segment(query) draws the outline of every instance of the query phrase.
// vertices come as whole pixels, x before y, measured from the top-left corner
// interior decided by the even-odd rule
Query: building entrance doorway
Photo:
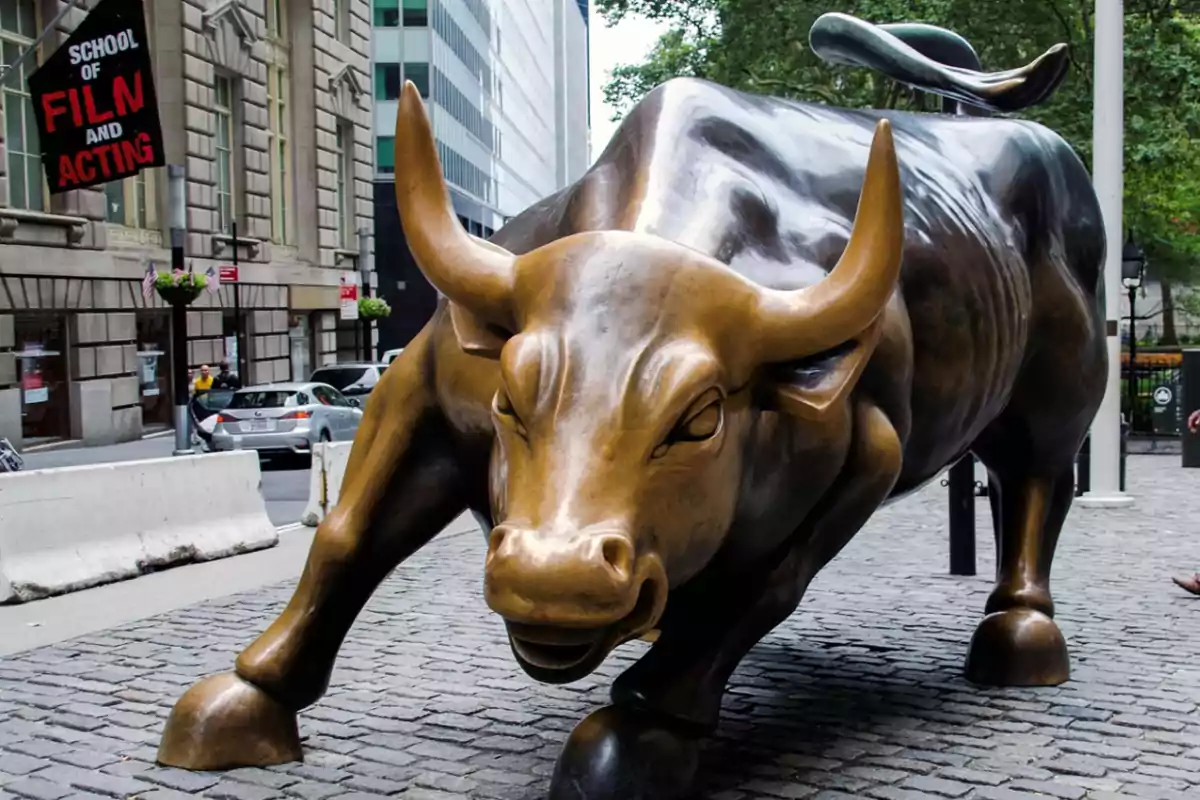
[[[161,310],[138,311],[136,320],[137,334],[139,394],[142,411],[142,421],[144,432],[150,432],[170,428],[173,424],[172,368],[170,311]]]
[[[25,446],[69,438],[70,432],[69,386],[67,360],[66,320],[64,315],[51,312],[26,312],[16,314],[14,319],[16,349],[13,354],[17,362],[21,393],[22,431]]]

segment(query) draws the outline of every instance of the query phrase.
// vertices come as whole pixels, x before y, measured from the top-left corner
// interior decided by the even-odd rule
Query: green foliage
[[[1059,41],[1070,45],[1070,72],[1065,82],[1047,103],[1021,113],[1059,132],[1090,164],[1092,120],[1093,0],[850,0],[837,4],[824,0],[790,0],[786,4],[759,0],[598,0],[597,7],[610,23],[628,16],[643,16],[670,26],[643,64],[618,66],[604,90],[606,101],[618,108],[618,118],[655,86],[674,76],[702,77],[743,90],[850,107],[888,107],[935,110],[939,101],[913,92],[867,70],[831,66],[819,60],[808,47],[808,32],[818,15],[834,9],[877,23],[915,21],[940,25],[962,34],[976,47],[987,70],[1000,70],[1025,65]],[[1200,0],[1125,0],[1126,131],[1125,221],[1147,252],[1149,276],[1170,281],[1191,281],[1200,261],[1200,150],[1193,141],[1200,136]]]
[[[159,271],[156,276],[155,285],[158,290],[167,290],[175,288],[187,290],[193,290],[197,293],[205,288],[208,282],[204,275],[180,271],[171,272]]]
[[[371,319],[383,318],[389,316],[391,312],[391,308],[387,302],[381,298],[375,297],[364,297],[358,299],[358,309],[360,318]]]

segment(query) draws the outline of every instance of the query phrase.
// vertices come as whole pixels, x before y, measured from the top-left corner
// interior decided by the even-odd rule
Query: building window
[[[7,81],[3,88],[4,142],[7,158],[8,207],[36,211],[45,210],[46,185],[40,159],[40,146],[32,101],[26,87],[27,76],[36,65],[36,58],[33,64],[27,63],[20,68],[17,75]],[[0,52],[4,64],[13,64],[32,43],[39,30],[38,17],[33,0],[4,0],[0,5]]]
[[[476,105],[454,86],[448,77],[435,67],[432,72],[432,99],[448,112],[483,144],[485,148],[492,149],[494,145],[493,126]],[[425,70],[427,76],[429,71],[428,65],[421,65]],[[410,66],[406,64],[406,72]]]
[[[400,23],[400,0],[374,0],[373,7],[373,23],[375,27],[398,27]]]
[[[446,181],[488,202],[494,199],[493,179],[452,148],[438,140],[437,145],[438,156],[442,166],[443,176]]]
[[[267,28],[268,36],[282,41],[287,38],[286,0],[266,0]]]
[[[215,176],[217,211],[217,231],[226,234],[231,234],[236,212],[235,203],[235,182],[233,153],[234,135],[234,95],[232,81],[229,77],[217,75],[214,84],[214,111],[216,131],[215,142],[216,161]]]
[[[446,10],[441,3],[435,3],[433,10],[432,28],[480,82],[485,92],[490,96],[492,89],[493,75],[489,64],[472,44],[465,33]]]
[[[288,218],[291,210],[288,201],[292,193],[292,176],[290,168],[289,136],[290,132],[290,114],[287,71],[282,67],[269,67],[268,72],[267,102],[270,173],[270,190],[272,214],[272,241],[281,244],[289,244],[291,240],[291,228]]]
[[[144,229],[154,229],[158,228],[157,213],[154,201],[154,173],[150,170],[143,170],[135,176],[104,184],[106,200],[106,221],[126,227]]]
[[[417,88],[421,97],[427,99],[430,95],[430,67],[428,63],[418,62],[405,62],[403,66],[404,78],[413,82]]]
[[[400,63],[376,63],[375,68],[375,100],[396,100],[400,97],[401,77]]]
[[[394,137],[386,136],[376,136],[376,172],[382,174],[394,174],[395,169],[394,162]]]
[[[353,153],[354,144],[351,124],[341,121],[337,126],[335,134],[336,176],[338,247],[342,249],[350,249],[353,241],[354,202]]]
[[[424,27],[428,26],[428,7],[427,0],[403,0],[402,5],[403,13],[402,20],[404,27]]]
[[[349,39],[349,0],[333,0],[334,31],[336,40],[343,43],[347,43]]]

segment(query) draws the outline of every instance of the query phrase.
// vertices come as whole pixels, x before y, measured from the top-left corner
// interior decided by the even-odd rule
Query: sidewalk
[[[731,680],[721,732],[704,750],[700,797],[710,800],[946,800],[1193,800],[1200,795],[1200,602],[1172,586],[1168,575],[1200,568],[1198,474],[1179,469],[1176,459],[1138,456],[1129,464],[1133,509],[1073,510],[1059,546],[1054,588],[1060,622],[1073,654],[1073,679],[1058,688],[983,690],[960,677],[965,650],[991,585],[994,566],[985,502],[978,503],[979,575],[970,579],[947,576],[946,490],[935,484],[883,511],[818,578],[798,611],[756,647]],[[299,716],[306,761],[274,768],[193,773],[154,766],[155,751],[168,709],[198,677],[230,668],[236,656],[282,609],[298,575],[282,549],[273,570],[248,570],[244,584],[223,574],[206,576],[208,601],[164,611],[151,577],[132,581],[128,590],[146,601],[117,624],[64,642],[0,658],[0,799],[102,796],[166,800],[186,796],[244,800],[354,798],[541,800],[562,742],[577,720],[606,701],[610,681],[647,646],[626,644],[593,677],[565,686],[537,685],[514,665],[501,624],[481,598],[484,547],[476,529],[464,527],[461,535],[440,537],[386,579],[344,642],[327,696]],[[152,576],[164,582],[193,580],[174,576],[192,567]],[[267,586],[250,589],[255,572]]]

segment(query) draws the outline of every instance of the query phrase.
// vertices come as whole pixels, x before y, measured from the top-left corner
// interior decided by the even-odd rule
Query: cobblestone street
[[[1026,798],[1194,800],[1200,795],[1200,604],[1174,586],[1168,576],[1200,568],[1200,501],[1196,473],[1180,469],[1178,456],[1137,456],[1128,464],[1136,507],[1117,511],[1071,510],[1053,573],[1058,617],[1073,654],[1073,679],[1057,689],[983,690],[960,677],[966,646],[984,607],[994,563],[986,499],[978,500],[979,577],[948,577],[945,489],[936,483],[881,513],[818,578],[799,610],[754,650],[731,681],[721,733],[705,747],[699,797],[723,800],[757,798],[1022,800]],[[500,620],[482,602],[482,540],[472,533],[438,540],[398,570],[382,587],[347,638],[327,697],[299,716],[307,762],[274,768],[196,774],[153,765],[164,718],[179,695],[200,676],[230,669],[236,655],[281,610],[293,583],[235,596],[0,660],[0,798],[137,797],[158,800],[184,795],[241,800],[397,797],[407,800],[450,798],[542,799],[559,747],[576,722],[606,701],[609,683],[646,645],[626,645],[593,677],[570,686],[542,686],[523,675],[509,654]]]

